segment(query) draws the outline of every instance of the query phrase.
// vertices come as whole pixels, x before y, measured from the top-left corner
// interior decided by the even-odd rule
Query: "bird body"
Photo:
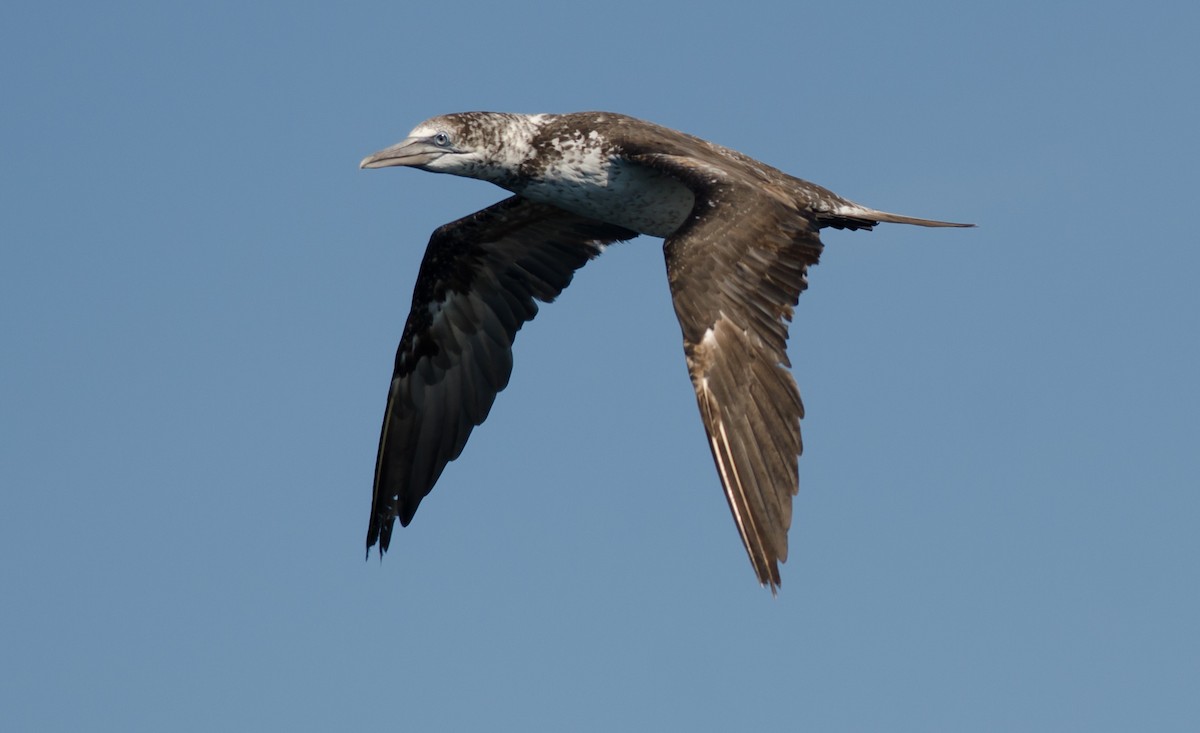
[[[623,115],[593,112],[560,115],[475,112],[435,117],[417,126],[403,142],[363,159],[361,167],[408,166],[489,181],[513,193],[513,197],[436,230],[426,250],[396,362],[381,434],[367,547],[387,549],[395,518],[406,526],[448,462],[459,455],[472,428],[482,422],[511,374],[511,350],[516,331],[570,282],[574,272],[609,244],[642,234],[663,237],[669,283],[683,335],[685,355],[713,456],[733,517],[760,582],[776,590],[780,582],[778,563],[786,560],[792,498],[797,491],[803,408],[786,353],[787,325],[821,251],[819,228],[869,229],[880,221],[936,227],[970,226],[891,214],[865,207],[732,150],[671,129]]]

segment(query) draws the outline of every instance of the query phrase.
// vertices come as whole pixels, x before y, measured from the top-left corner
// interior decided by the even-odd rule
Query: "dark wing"
[[[427,247],[415,287],[412,308],[399,345],[380,438],[366,551],[378,541],[382,552],[388,549],[395,518],[407,525],[447,464],[460,455],[472,429],[485,420],[496,396],[508,383],[512,366],[512,345],[517,331],[537,314],[537,301],[550,302],[569,284],[575,271],[600,252],[605,244],[634,237],[634,232],[514,196],[436,230]]]
[[[647,154],[629,156],[630,160],[656,168],[684,182],[697,197],[692,215],[664,244],[673,303],[682,329],[687,364],[714,459],[732,514],[760,582],[774,590],[781,584],[778,563],[786,560],[793,497],[798,491],[797,459],[802,449],[800,423],[804,410],[786,352],[788,325],[800,293],[807,287],[806,268],[816,264],[822,249],[815,220],[787,192],[762,181],[704,166],[689,157]]]

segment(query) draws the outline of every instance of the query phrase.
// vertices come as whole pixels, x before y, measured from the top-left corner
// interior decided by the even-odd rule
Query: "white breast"
[[[532,200],[551,204],[580,215],[619,225],[652,236],[665,237],[671,234],[686,220],[694,204],[694,197],[690,190],[677,180],[648,168],[612,158],[605,158],[595,141],[569,140],[555,147],[563,156],[546,168],[537,181],[527,184],[518,192]]]

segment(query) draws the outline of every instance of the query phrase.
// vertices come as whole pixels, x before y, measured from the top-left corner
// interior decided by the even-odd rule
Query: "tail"
[[[950,222],[913,217],[876,210],[847,202],[818,215],[818,220],[821,226],[828,226],[840,229],[869,229],[881,222],[913,225],[927,227],[974,227],[975,224]]]

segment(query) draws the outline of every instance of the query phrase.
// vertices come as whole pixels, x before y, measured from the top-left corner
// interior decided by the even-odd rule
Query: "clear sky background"
[[[1187,3],[658,3],[295,3],[267,9],[242,3],[7,3],[0,13],[0,239],[0,728],[6,731],[447,730],[1196,731],[1200,725],[1200,428],[1200,242],[1197,234],[1198,10]],[[778,599],[757,585],[722,496],[684,365],[657,239],[613,247],[519,335],[512,383],[383,562],[362,560],[377,436],[394,355],[429,232],[504,196],[489,184],[405,170],[359,171],[356,163],[433,114],[470,109],[625,112],[710,138],[882,210],[979,223],[977,230],[826,231],[826,251],[797,310],[790,351],[808,412],[789,559]]]

